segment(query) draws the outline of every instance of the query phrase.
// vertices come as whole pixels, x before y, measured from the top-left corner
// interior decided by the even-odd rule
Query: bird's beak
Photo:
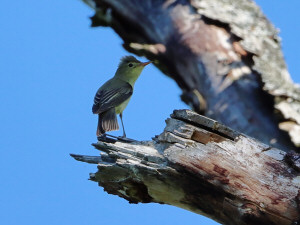
[[[142,66],[145,66],[151,63],[151,61],[143,63],[139,64]]]

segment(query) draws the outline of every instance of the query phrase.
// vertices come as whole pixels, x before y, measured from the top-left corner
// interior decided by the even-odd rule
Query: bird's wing
[[[92,109],[93,114],[98,114],[102,112],[106,111],[111,108],[118,106],[129,98],[130,98],[133,92],[133,88],[132,87],[129,83],[126,82],[118,87],[111,88],[107,90],[103,90],[99,89],[96,94],[94,99],[94,103]]]

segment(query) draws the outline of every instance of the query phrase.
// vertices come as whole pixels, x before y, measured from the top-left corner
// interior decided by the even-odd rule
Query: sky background
[[[94,95],[100,85],[113,75],[121,57],[128,54],[121,46],[122,40],[109,28],[90,28],[89,16],[93,15],[92,10],[77,0],[51,1],[16,0],[14,1],[2,0],[0,11],[0,92],[1,114],[0,139],[1,143],[0,172],[1,181],[0,190],[0,212],[1,224],[31,224],[109,224],[152,224],[197,224],[212,225],[216,223],[206,218],[175,207],[156,204],[146,204],[130,205],[124,200],[106,193],[93,182],[87,180],[89,173],[96,171],[96,166],[75,161],[70,157],[69,153],[96,155],[100,153],[89,144],[97,141],[95,136],[97,117],[90,112]],[[134,95],[123,116],[128,137],[140,140],[148,140],[156,134],[161,133],[165,125],[164,121],[174,109],[187,108],[179,99],[180,91],[172,79],[168,78],[152,65],[148,65],[136,83]],[[283,49],[288,67],[294,81],[300,84],[300,51],[298,43],[300,39],[299,0],[280,1],[268,0],[257,1],[267,16],[281,31]],[[119,135],[121,131],[113,133]]]

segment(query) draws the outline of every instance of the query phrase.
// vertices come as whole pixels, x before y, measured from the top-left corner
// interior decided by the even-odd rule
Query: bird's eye
[[[129,67],[133,67],[133,64],[131,63],[128,64]]]

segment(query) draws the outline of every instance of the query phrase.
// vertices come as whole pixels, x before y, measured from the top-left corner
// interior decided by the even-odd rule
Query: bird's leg
[[[122,117],[122,113],[119,114],[120,117],[123,130],[123,136],[116,138],[120,141],[129,143],[133,142],[136,142],[136,140],[132,139],[126,137],[126,135],[123,122]]]
[[[121,121],[123,130],[123,135],[124,136],[118,137],[108,134],[105,133],[97,137],[98,141],[106,142],[111,143],[115,143],[117,141],[125,142],[127,143],[136,142],[136,140],[132,139],[126,137],[126,135],[123,123],[122,116],[122,112],[120,115],[119,113]]]
[[[122,138],[126,138],[126,135],[123,123],[122,117],[122,113],[119,114],[120,117],[123,130],[123,134]]]

